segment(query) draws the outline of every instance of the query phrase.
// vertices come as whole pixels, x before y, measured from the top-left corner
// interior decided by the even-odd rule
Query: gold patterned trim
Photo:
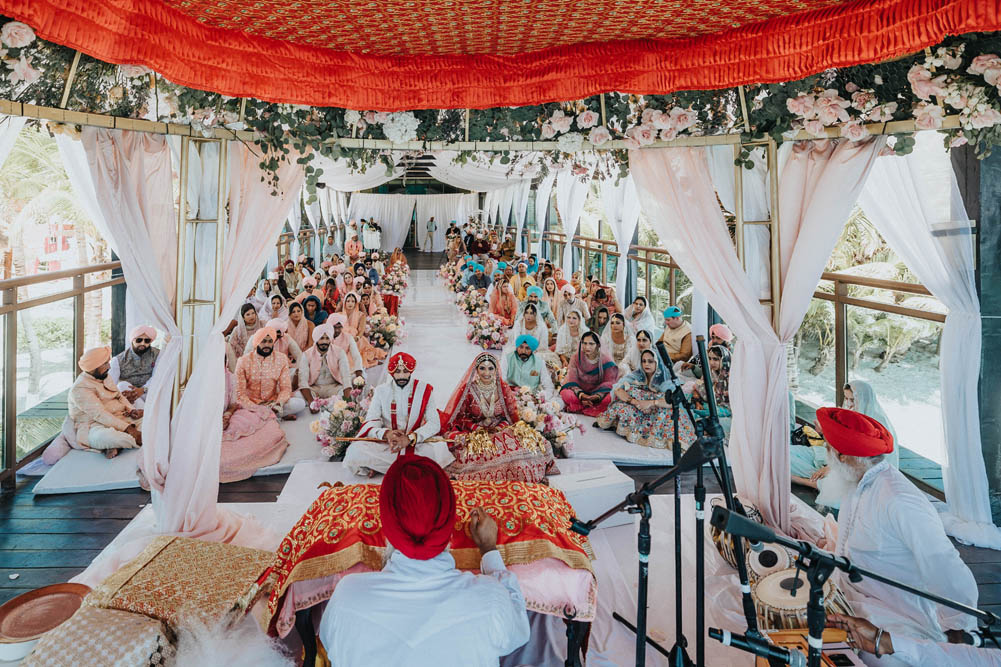
[[[99,607],[108,607],[111,601],[119,591],[123,587],[140,571],[161,552],[177,539],[177,536],[158,536],[152,540],[139,555],[108,577],[89,593],[83,601],[84,605]]]
[[[306,581],[325,577],[341,573],[353,566],[360,563],[373,570],[381,570],[383,566],[385,547],[371,546],[358,542],[343,550],[330,554],[309,559],[296,564],[289,573],[278,592],[276,598],[280,598],[287,590],[290,585],[298,581]]]

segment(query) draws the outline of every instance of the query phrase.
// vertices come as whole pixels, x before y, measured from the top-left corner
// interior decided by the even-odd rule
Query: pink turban
[[[335,336],[332,324],[328,321],[334,317],[330,316],[327,321],[323,324],[314,328],[311,335],[312,340],[314,343],[318,342],[323,335],[327,335],[332,341]]]
[[[332,263],[331,261],[322,261],[320,265],[322,269],[327,269],[334,265]]]
[[[273,318],[266,322],[265,327],[276,331],[286,332],[288,329],[288,323],[285,319]]]
[[[147,337],[152,341],[156,339],[157,335],[156,329],[148,325],[138,325],[131,330],[129,336],[129,342],[133,341],[142,334]]]
[[[254,348],[258,347],[264,338],[270,336],[273,342],[277,339],[277,334],[274,328],[267,326],[256,331],[252,339],[252,344]]]
[[[305,255],[299,255],[298,260],[299,263],[303,263],[306,262],[307,258]]]
[[[576,294],[576,290],[572,285],[568,283],[561,288],[561,292],[571,294]]]
[[[86,350],[79,360],[78,365],[81,370],[85,372],[90,372],[95,370],[111,360],[111,348],[106,346],[104,347],[97,347]]]
[[[317,282],[315,278],[309,277],[304,279],[302,283],[304,287],[313,288],[317,287]]]
[[[710,337],[714,335],[725,342],[730,342],[733,337],[731,330],[726,325],[721,323],[716,323],[709,328]]]
[[[328,317],[324,324],[325,325],[330,325],[332,331],[333,327],[338,324],[342,326],[346,326],[347,322],[346,316],[342,313],[331,313]]]

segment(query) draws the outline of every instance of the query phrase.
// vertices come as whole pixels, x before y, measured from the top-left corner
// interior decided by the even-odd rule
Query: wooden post
[[[743,85],[737,87],[739,96],[743,120],[744,130],[745,133],[750,133],[751,130],[749,122],[748,107],[747,107],[745,91]]]
[[[834,329],[836,405],[842,406],[844,399],[843,388],[847,380],[847,306],[841,299],[848,295],[847,285],[838,280],[834,282],[836,300],[833,302],[835,321]]]
[[[17,397],[16,385],[17,369],[17,311],[13,310],[3,316],[4,324],[4,368],[3,379],[4,387],[3,410],[3,470],[10,470],[16,465]],[[3,305],[15,305],[17,301],[17,288],[4,290],[3,297]],[[14,488],[16,480],[12,473],[3,479],[3,488],[8,491]]]
[[[74,331],[73,342],[74,352],[72,368],[74,379],[79,375],[80,370],[76,362],[83,355],[85,342],[85,318],[84,314],[85,308],[85,300],[86,296],[83,292],[85,285],[85,279],[83,275],[78,275],[73,278],[73,289],[77,294],[73,297],[74,313]]]
[[[76,73],[81,56],[81,51],[76,51],[68,74],[61,99],[60,106],[61,109],[65,109],[68,103],[68,99],[70,92]]]

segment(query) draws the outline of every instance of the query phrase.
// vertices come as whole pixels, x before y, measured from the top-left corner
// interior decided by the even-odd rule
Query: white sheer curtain
[[[531,193],[532,185],[531,181],[526,181],[518,186],[518,192],[515,198],[513,213],[514,213],[516,230],[514,239],[516,244],[516,250],[520,250],[520,240],[527,216],[529,199]]]
[[[445,248],[445,233],[449,224],[453,220],[462,226],[477,206],[477,194],[455,194],[418,195],[416,203],[416,214],[418,247],[423,249],[425,240],[427,236],[427,223],[430,217],[434,216],[437,226],[433,236],[431,248],[432,252],[442,252]]]
[[[306,214],[307,219],[314,231],[314,239],[311,246],[311,253],[316,267],[319,268],[322,260],[322,245],[325,238],[321,233],[320,228],[320,223],[322,219],[322,213],[320,205],[321,190],[316,193],[316,198],[312,203],[308,203],[309,196],[304,186],[301,191],[302,204]]]
[[[541,153],[531,152],[515,155],[513,162],[501,163],[499,159],[489,162],[475,160],[459,161],[459,153],[455,151],[437,151],[432,153],[434,160],[433,164],[428,166],[428,171],[432,177],[439,181],[455,187],[478,192],[488,192],[502,189],[526,180],[531,181],[537,172],[536,164],[541,157]]]
[[[409,233],[418,196],[412,195],[357,193],[352,195],[348,217],[352,220],[369,219],[374,218],[382,228],[381,243],[382,250],[391,250],[403,246]]]
[[[55,139],[66,173],[80,204],[84,211],[94,224],[99,234],[106,240],[113,251],[118,255],[118,247],[108,230],[105,220],[98,201],[83,142],[64,133],[55,134]],[[0,135],[0,151],[2,151],[3,135]],[[0,157],[5,157],[1,152]]]
[[[608,222],[612,229],[620,257],[616,263],[616,272],[615,291],[620,303],[624,298],[627,279],[627,256],[638,223],[641,210],[638,196],[631,174],[622,179],[606,178],[599,182],[601,199]]]
[[[556,208],[560,218],[563,232],[566,236],[566,241],[564,247],[562,268],[566,277],[572,274],[573,241],[587,197],[590,191],[593,172],[596,165],[596,159],[592,156],[585,157],[583,173],[578,174],[572,169],[565,169],[558,171],[556,179]]]
[[[858,203],[889,244],[926,287],[948,307],[940,348],[942,417],[945,432],[943,474],[949,513],[942,516],[949,533],[965,541],[996,549],[1001,548],[1001,530],[992,523],[979,423],[978,386],[981,355],[981,334],[980,307],[975,285],[972,233],[949,157],[936,133],[917,133],[915,152],[906,156],[887,156],[877,159]]]
[[[345,192],[353,192],[373,188],[400,177],[405,171],[405,167],[397,165],[390,170],[381,162],[353,171],[348,161],[341,159],[332,159],[317,154],[313,160],[313,166],[323,172],[318,180],[334,190]]]
[[[17,139],[27,120],[25,116],[14,116],[0,115],[0,167],[4,163],[12,150]],[[58,137],[63,135],[55,135]]]
[[[534,213],[535,213],[536,228],[541,232],[545,229],[546,221],[551,202],[553,189],[557,173],[551,169],[542,179],[537,186],[536,190],[535,207]],[[566,273],[565,278],[569,281],[570,275]],[[517,249],[521,251],[520,241]]]

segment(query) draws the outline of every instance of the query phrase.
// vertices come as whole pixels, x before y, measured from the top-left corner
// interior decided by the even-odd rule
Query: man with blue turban
[[[546,325],[551,332],[556,332],[559,327],[555,316],[549,303],[543,299],[543,291],[541,287],[534,285],[527,289],[526,294],[526,299],[519,304],[518,316],[520,317],[524,311],[525,306],[530,303],[535,306],[540,317],[544,320]]]
[[[505,374],[505,380],[511,388],[526,387],[532,392],[543,391],[547,399],[551,399],[555,394],[554,386],[550,375],[545,363],[535,352],[539,345],[539,341],[531,335],[520,335],[515,342],[515,349],[504,358]]]
[[[477,263],[474,262],[472,267],[473,271],[472,275],[468,279],[467,284],[469,288],[479,290],[485,293],[490,284],[490,280],[485,273],[485,268],[483,264]]]

